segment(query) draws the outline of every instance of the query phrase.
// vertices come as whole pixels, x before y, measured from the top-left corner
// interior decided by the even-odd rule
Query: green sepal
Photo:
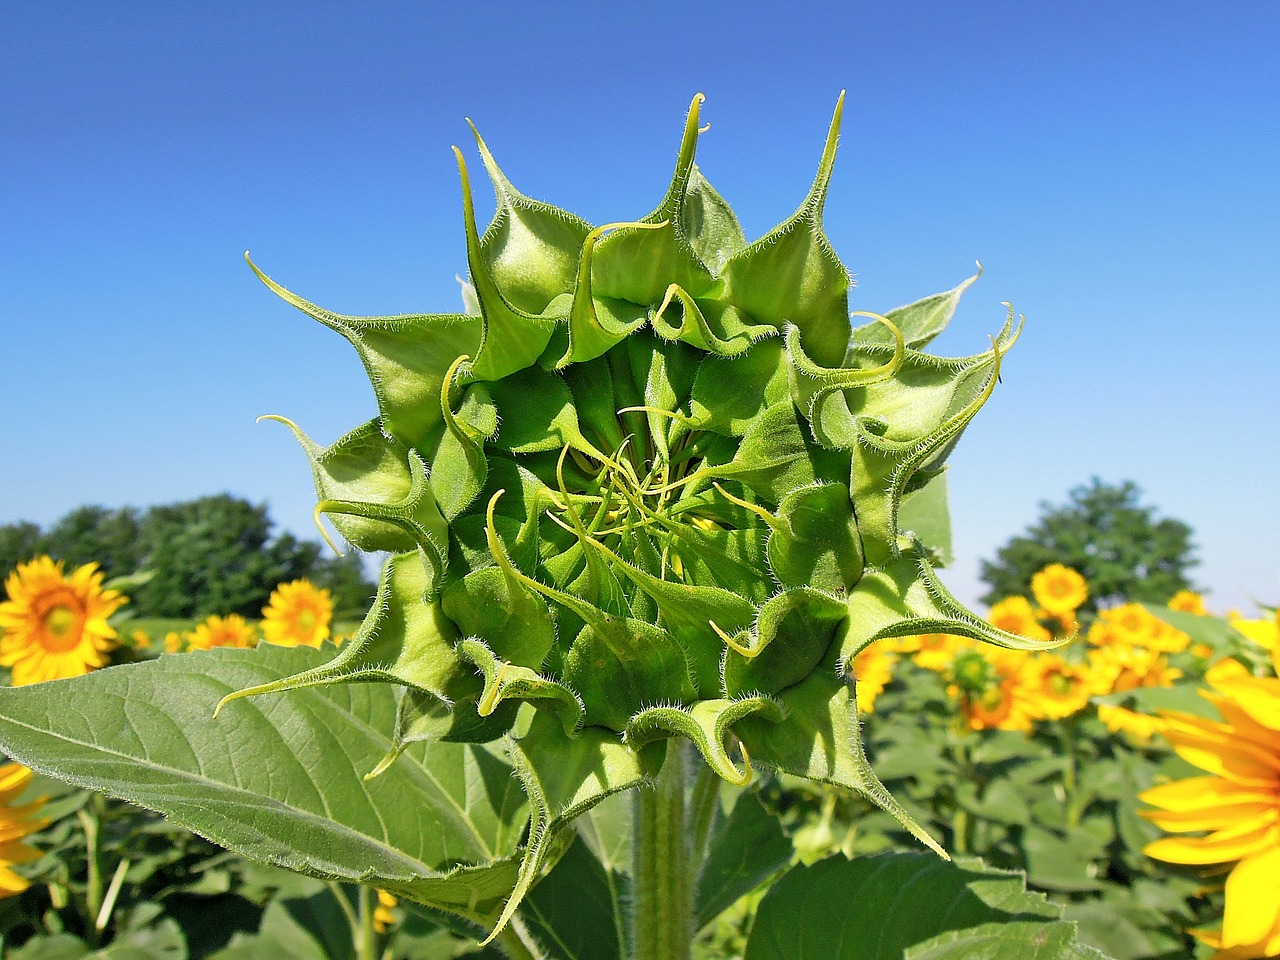
[[[498,412],[485,383],[476,383],[462,390],[461,401],[456,412],[452,409],[451,390],[454,376],[465,358],[458,357],[446,378],[439,401],[446,428],[431,451],[429,481],[442,514],[451,521],[473,504],[485,486],[489,464],[484,453],[485,441],[495,436],[498,430]]]
[[[331,520],[341,535],[357,549],[368,552],[405,552],[420,547],[427,538],[438,547],[448,542],[448,527],[427,485],[425,464],[399,440],[385,434],[380,420],[371,420],[344,435],[327,448],[314,443],[291,419],[272,415],[260,418],[281,423],[290,429],[310,462],[318,500],[323,501],[401,507],[403,519],[398,521],[351,511],[332,511]]]
[[[1002,354],[1012,342],[1007,327],[993,342],[992,350],[978,356],[945,362],[908,351],[904,372],[914,383],[909,406],[900,385],[895,390],[878,390],[876,385],[849,393],[858,399],[855,411],[858,440],[853,452],[850,486],[868,565],[881,565],[896,556],[899,552],[897,510],[917,471],[937,469],[963,430],[991,394],[998,380]],[[915,418],[905,416],[908,408]]]
[[[480,638],[490,644],[502,658],[516,665],[537,670],[542,666],[555,641],[555,619],[536,590],[530,587],[531,579],[522,573],[513,562],[497,529],[496,508],[505,490],[499,490],[491,497],[485,518],[486,544],[494,565],[473,572],[452,584],[444,592],[441,601],[444,612],[463,634]]]
[[[840,466],[847,462],[847,456],[815,446],[807,439],[805,425],[790,399],[773,404],[749,427],[733,460],[724,465],[701,468],[705,477],[730,478],[738,481],[760,496],[776,504],[788,493],[800,487],[811,486],[818,480],[842,479]]]
[[[978,272],[951,290],[924,298],[888,312],[884,316],[899,332],[908,347],[918,350],[922,349],[947,327],[953,316],[963,294],[981,276],[982,268],[978,263]],[[851,336],[851,346],[878,344],[891,345],[895,340],[889,328],[876,321],[853,329]]]
[[[378,593],[370,612],[353,637],[328,662],[287,678],[233,692],[221,700],[218,709],[239,698],[337,683],[368,682],[400,683],[428,693],[447,703],[480,692],[480,680],[453,652],[458,638],[456,627],[445,615],[439,603],[422,601],[432,583],[417,554],[409,553],[391,556],[385,564]]]
[[[597,358],[646,323],[647,313],[643,306],[617,297],[600,296],[596,293],[593,278],[595,251],[606,231],[613,230],[630,235],[637,232],[643,235],[657,228],[644,224],[610,224],[592,230],[584,242],[579,270],[568,313],[568,341],[563,352],[554,364],[556,369]]]
[[[681,223],[685,234],[698,257],[715,275],[719,276],[729,258],[746,246],[746,239],[739,221],[730,206],[703,175],[695,162],[691,168],[680,210]]]
[[[609,617],[589,622],[577,636],[565,657],[562,676],[565,683],[579,694],[585,707],[587,724],[600,725],[620,733],[638,711],[656,704],[685,704],[696,698],[696,686],[684,648],[665,630],[637,619]]]
[[[755,527],[709,531],[683,525],[670,529],[674,536],[668,543],[668,551],[679,557],[685,569],[685,579],[692,583],[714,585],[738,594],[753,603],[762,603],[778,586],[768,575],[764,531]]]
[[[740,311],[731,305],[715,300],[698,301],[678,284],[672,283],[667,289],[658,308],[653,312],[650,321],[656,334],[666,340],[679,340],[708,353],[728,358],[738,356],[750,348],[758,340],[777,333],[777,328],[769,324],[754,324]],[[679,322],[671,320],[668,313],[674,304],[679,309]]]
[[[314,305],[274,282],[251,261],[246,252],[245,259],[261,281],[282,299],[344,336],[355,347],[373,385],[384,429],[407,445],[420,447],[440,421],[438,398],[445,372],[458,355],[475,355],[483,335],[480,318],[453,314],[358,317],[337,314]]]
[[[644,414],[648,433],[658,460],[664,463],[669,462],[669,443],[680,427],[675,426],[681,418],[674,418],[663,412],[676,410],[691,391],[701,356],[683,344],[663,341],[648,335],[638,335],[628,339],[625,345],[633,382],[639,390],[645,410],[639,412]]]
[[[499,659],[487,645],[473,638],[464,638],[457,647],[458,653],[474,664],[483,673],[484,689],[477,703],[477,711],[480,717],[488,717],[505,702],[534,701],[550,701],[549,705],[559,717],[567,735],[574,735],[581,723],[584,711],[582,701],[574,691],[527,668]]]
[[[483,162],[495,192],[496,206],[494,215],[477,245],[488,277],[514,307],[532,316],[545,316],[549,305],[572,286],[577,273],[583,244],[592,227],[587,222],[569,212],[526,196],[514,187],[499,167],[475,126],[468,120]]]
[[[794,490],[784,496],[778,505],[777,524],[767,540],[767,552],[771,570],[780,583],[790,587],[806,585],[828,592],[844,591],[856,584],[862,574],[864,566],[861,540],[847,489],[842,484],[821,483]]]
[[[672,635],[684,650],[700,697],[711,696],[720,689],[720,667],[723,645],[716,633],[717,629],[732,633],[742,631],[755,620],[756,606],[738,593],[715,586],[694,586],[661,578],[625,561],[598,541],[590,540],[592,544],[609,558],[613,568],[618,570],[654,601],[662,626]]]
[[[570,390],[581,430],[597,447],[609,451],[618,450],[625,440],[625,435],[616,413],[617,409],[626,405],[615,401],[612,377],[609,365],[605,362],[588,365],[571,365],[561,373]]]
[[[592,282],[596,297],[614,299],[647,307],[661,299],[670,285],[675,284],[700,294],[712,289],[716,282],[709,269],[699,258],[687,236],[681,210],[693,166],[699,132],[699,108],[705,98],[700,93],[691,100],[674,173],[665,195],[657,208],[638,222],[656,228],[644,231],[622,228],[601,241],[592,273]]]
[[[409,747],[420,743],[449,742],[482,744],[499,739],[514,724],[519,704],[514,702],[502,704],[498,709],[483,717],[477,711],[478,695],[469,693],[466,697],[447,703],[436,696],[408,687],[402,689],[397,705],[394,725],[389,747],[382,759],[363,777],[369,781],[383,774]]]
[[[813,362],[804,351],[797,326],[788,325],[785,334],[788,362],[789,382],[794,403],[807,417],[814,440],[826,447],[836,449],[851,449],[856,442],[856,432],[845,391],[890,380],[902,365],[905,355],[905,346],[900,336],[895,333],[894,353],[886,362],[872,366],[850,366],[827,368]]]
[[[443,611],[463,635],[478,637],[493,646],[506,661],[537,670],[542,664],[555,641],[555,621],[543,600],[519,581],[511,577],[500,567],[489,567],[473,572],[448,586],[441,595]]]
[[[854,790],[894,818],[914,836],[945,859],[949,856],[891,795],[869,765],[860,736],[858,714],[851,681],[845,679],[838,645],[834,643],[822,662],[804,680],[775,696],[786,716],[785,723],[774,723],[761,716],[745,716],[734,729],[755,761],[776,770]]]
[[[454,147],[462,188],[468,265],[472,284],[482,311],[481,341],[473,351],[463,351],[474,358],[469,371],[478,380],[499,380],[536,362],[549,342],[558,325],[556,317],[532,314],[515,306],[509,302],[491,272],[488,258],[482,248],[476,225],[471,188],[465,160],[461,152]],[[494,262],[501,262],[501,257],[496,257]]]
[[[654,743],[637,751],[619,741],[613,733],[597,728],[586,728],[570,738],[558,721],[543,713],[536,713],[526,735],[508,740],[509,755],[530,802],[529,836],[513,892],[486,943],[499,933],[510,919],[545,865],[559,829],[610,795],[633,788],[652,780],[660,769],[665,755],[665,741]]]
[[[847,613],[845,602],[840,598],[806,586],[777,593],[762,606],[750,631],[735,637],[726,636],[727,649],[723,667],[724,691],[731,698],[753,695],[772,696],[802,681],[826,656]]]
[[[804,202],[791,217],[758,240],[728,258],[721,273],[725,284],[724,298],[750,316],[780,328],[788,321],[800,328],[807,353],[823,366],[838,367],[844,358],[849,340],[848,302],[849,275],[832,248],[822,226],[822,213],[835,157],[844,97],[842,93],[836,106],[817,176]]]
[[[759,714],[774,722],[782,722],[783,714],[777,702],[764,696],[732,700],[720,699],[702,700],[689,707],[654,707],[642,711],[632,718],[624,733],[624,741],[634,747],[640,747],[655,740],[677,735],[686,737],[697,747],[710,767],[721,777],[731,784],[743,787],[753,779],[749,755],[743,751],[743,768],[739,770],[728,755],[725,744],[733,724],[750,714]]]
[[[562,377],[537,367],[532,367],[487,385],[500,419],[497,435],[492,444],[495,448],[518,454],[558,451],[566,445],[589,455],[599,457],[599,451],[582,435],[573,393]]]
[[[867,645],[879,639],[940,633],[962,636],[1010,649],[1038,651],[1056,648],[1071,640],[1038,641],[1004,631],[974,615],[949,592],[938,578],[928,558],[928,550],[917,541],[912,541],[893,562],[879,569],[869,569],[847,597],[848,619],[839,639],[842,662],[848,663]]]
[[[690,426],[699,430],[711,431],[733,437],[742,437],[765,410],[787,399],[789,391],[787,365],[782,339],[771,337],[756,343],[748,350],[731,360],[710,356],[700,365],[691,391],[690,408]]]

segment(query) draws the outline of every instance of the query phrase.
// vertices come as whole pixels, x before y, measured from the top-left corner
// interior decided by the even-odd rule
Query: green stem
[[[378,960],[377,946],[378,936],[374,921],[377,896],[375,888],[363,883],[359,888],[358,901],[358,925],[356,941],[356,960]]]
[[[968,835],[970,823],[968,811],[958,804],[953,811],[952,816],[953,848],[951,852],[957,855],[966,855],[969,851]]]
[[[690,846],[685,807],[685,752],[677,743],[668,745],[667,757],[653,789],[643,788],[635,792],[633,836],[634,882],[632,902],[633,960],[689,960],[693,935],[693,886],[690,874]]]
[[[952,831],[952,852],[958,855],[963,855],[971,852],[973,823],[968,810],[962,806],[957,797],[951,819]],[[953,731],[949,739],[952,756],[957,768],[957,780],[961,783],[976,783],[975,771],[970,757],[967,730]]]
[[[1060,722],[1058,726],[1062,753],[1065,759],[1065,767],[1063,775],[1063,786],[1066,809],[1066,822],[1068,826],[1078,826],[1083,811],[1078,808],[1078,763],[1075,718],[1071,717]]]
[[[692,866],[698,869],[706,855],[706,850],[719,800],[721,779],[708,764],[698,763],[690,799],[690,827]]]
[[[96,921],[101,911],[103,899],[103,885],[100,832],[103,800],[100,794],[91,794],[86,805],[76,812],[85,836],[87,872],[85,900],[86,926],[93,945],[98,946],[101,941]]]

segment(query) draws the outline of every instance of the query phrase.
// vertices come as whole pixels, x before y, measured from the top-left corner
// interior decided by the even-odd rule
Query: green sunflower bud
[[[478,742],[503,738],[531,803],[532,821],[520,876],[503,923],[543,867],[559,827],[604,797],[652,778],[672,737],[688,738],[715,772],[736,785],[749,781],[753,764],[857,790],[942,854],[880,783],[861,749],[850,661],[881,637],[946,632],[1022,649],[1039,645],[991,627],[955,601],[934,575],[930,550],[901,525],[902,504],[936,482],[954,442],[996,385],[1003,355],[1017,337],[1011,312],[988,351],[955,360],[924,353],[971,282],[852,326],[847,302],[850,278],[824,233],[821,215],[835,158],[842,100],[837,105],[815,181],[794,215],[753,244],[694,162],[702,96],[691,104],[671,183],[648,217],[597,227],[516,191],[475,134],[497,198],[496,215],[483,235],[475,224],[468,168],[459,150],[472,313],[349,318],[322,310],[256,272],[272,291],[351,341],[372,380],[380,415],[324,448],[290,424],[310,460],[322,514],[358,549],[390,551],[376,603],[356,636],[327,664],[284,681],[240,691],[227,699],[320,684],[372,681],[403,685],[395,744],[432,739]]]

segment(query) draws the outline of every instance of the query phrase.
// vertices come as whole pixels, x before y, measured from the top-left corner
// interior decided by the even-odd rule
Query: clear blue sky
[[[142,506],[226,490],[268,504],[281,526],[309,536],[312,495],[306,463],[285,429],[254,417],[283,413],[326,443],[375,412],[363,371],[345,342],[272,297],[240,260],[246,247],[270,275],[318,303],[350,314],[456,310],[455,273],[466,272],[453,144],[466,145],[472,116],[516,185],[598,223],[646,214],[664,190],[690,96],[703,90],[712,129],[699,146],[699,163],[756,236],[790,213],[810,184],[835,96],[847,87],[844,136],[825,222],[836,248],[858,279],[853,308],[881,311],[956,284],[981,259],[987,271],[938,347],[958,356],[984,348],[1009,299],[1029,320],[998,390],[955,453],[951,478],[959,563],[947,578],[963,598],[977,595],[976,562],[1091,475],[1141,483],[1148,501],[1195,526],[1202,564],[1195,573],[1218,609],[1280,599],[1280,402],[1276,357],[1280,263],[1280,4],[1273,2],[931,2],[635,4],[497,3],[49,3],[0,8],[0,519],[48,523],[83,502]]]

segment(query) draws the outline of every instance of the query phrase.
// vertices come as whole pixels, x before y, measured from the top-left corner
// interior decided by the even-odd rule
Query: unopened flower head
[[[459,150],[470,312],[373,318],[335,315],[258,274],[271,290],[352,342],[373,382],[379,415],[324,448],[290,423],[311,462],[321,512],[357,549],[390,552],[373,611],[344,648],[323,668],[235,696],[329,682],[380,680],[406,685],[396,743],[426,736],[473,742],[504,739],[535,813],[511,912],[542,862],[550,825],[654,774],[672,737],[689,739],[718,775],[745,784],[753,763],[858,790],[936,847],[876,779],[860,747],[851,662],[877,639],[943,632],[1022,649],[1039,644],[993,627],[964,609],[936,579],[932,551],[904,521],[917,494],[934,482],[959,434],[994,390],[1005,354],[1018,336],[1011,309],[988,349],[957,359],[924,353],[971,282],[881,315],[849,312],[850,277],[825,236],[822,213],[834,164],[842,102],[837,107],[813,184],[793,215],[756,242],[747,242],[735,214],[695,164],[702,96],[690,108],[671,181],[649,215],[599,226],[519,192],[501,171],[481,137],[474,138],[497,195],[495,217],[483,233],[475,223],[469,169]],[[608,770],[608,782],[562,783],[575,770]],[[535,709],[519,738],[512,726],[520,703]],[[551,795],[574,798],[559,809]]]

